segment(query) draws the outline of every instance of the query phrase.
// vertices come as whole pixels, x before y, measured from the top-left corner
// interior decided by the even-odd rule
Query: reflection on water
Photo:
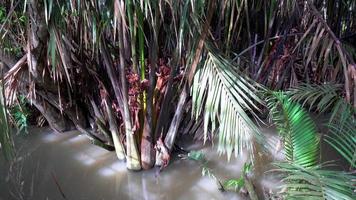
[[[16,146],[18,150],[18,160],[15,165],[19,170],[11,172],[11,176],[8,175],[8,164],[4,163],[3,157],[0,157],[0,200],[15,199],[63,199],[62,192],[66,199],[77,200],[82,200],[141,199],[145,200],[198,199],[245,199],[236,193],[228,192],[220,192],[214,180],[201,176],[201,168],[197,162],[178,159],[169,165],[165,170],[160,173],[155,169],[142,172],[127,172],[125,163],[117,160],[114,152],[109,152],[91,144],[86,137],[74,131],[58,134],[53,133],[47,129],[44,130],[35,130],[28,136],[23,136],[16,138]],[[188,149],[202,149],[209,161],[209,166],[222,181],[230,178],[239,177],[241,169],[247,158],[245,154],[239,158],[227,162],[226,157],[219,157],[215,149],[203,147],[200,143],[185,147]],[[276,186],[276,181],[265,176],[262,171],[255,181],[259,185],[267,188]],[[266,163],[261,162],[260,170],[266,170]],[[276,138],[270,137],[272,143],[278,142]]]

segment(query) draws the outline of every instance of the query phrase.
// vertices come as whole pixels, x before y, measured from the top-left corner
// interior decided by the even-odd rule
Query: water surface
[[[0,156],[0,189],[0,200],[17,199],[32,199],[36,200],[43,199],[58,200],[62,199],[79,200],[106,200],[117,199],[148,200],[195,199],[199,200],[216,199],[248,199],[233,192],[221,192],[215,181],[207,177],[202,177],[201,172],[202,168],[198,162],[190,160],[177,159],[161,172],[156,169],[138,172],[131,172],[126,170],[125,163],[116,159],[115,153],[107,151],[90,143],[87,137],[75,131],[57,134],[47,129],[33,129],[29,135],[16,137],[17,159],[9,174],[8,164],[4,163],[4,159]],[[182,146],[188,150],[202,150],[209,161],[208,165],[221,181],[240,176],[241,169],[246,159],[245,154],[228,162],[225,156],[218,157],[215,146],[211,149],[210,145],[204,145],[200,143]],[[261,196],[261,188],[275,187],[276,183],[263,173],[268,165],[264,161],[256,165],[255,176],[255,184]],[[277,142],[275,137],[269,137],[273,146]],[[185,138],[184,144],[191,139]]]

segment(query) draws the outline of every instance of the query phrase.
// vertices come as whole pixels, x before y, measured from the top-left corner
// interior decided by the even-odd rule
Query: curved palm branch
[[[273,120],[277,127],[279,133],[284,140],[285,150],[285,154],[288,161],[293,162],[304,167],[310,167],[314,166],[317,162],[317,160],[319,149],[318,145],[319,141],[316,130],[316,126],[310,117],[302,107],[298,104],[291,101],[286,95],[281,92],[273,92],[271,97],[268,100],[268,106],[271,112],[271,116]]]
[[[285,163],[274,163],[280,170],[276,170],[286,174],[282,181],[286,184],[280,187],[286,187],[282,190],[287,200],[288,199],[316,199],[321,200],[325,199],[330,200],[350,200],[355,199],[355,195],[353,191],[356,189],[354,181],[356,177],[353,175],[345,172],[339,171],[334,171],[321,169],[322,166],[316,166],[309,168],[305,168],[297,164],[283,162]]]
[[[329,25],[327,20],[323,17],[321,13],[314,4],[315,2],[311,0],[307,0],[305,5],[307,10],[309,10],[309,14],[304,16],[304,21],[309,23],[305,24],[310,24],[304,34],[300,39],[298,43],[295,47],[293,51],[299,48],[303,44],[301,49],[303,50],[304,64],[306,67],[310,64],[313,59],[317,64],[317,66],[322,66],[323,73],[319,73],[325,75],[324,71],[328,68],[327,66],[333,63],[333,59],[336,58],[338,59],[335,69],[343,69],[343,78],[339,80],[341,80],[344,86],[345,96],[347,102],[351,102],[351,98],[353,94],[352,79],[349,78],[348,70],[355,64],[354,57],[354,47],[349,47],[349,50],[346,49],[347,45],[343,45],[338,35]],[[344,5],[350,8],[351,4],[347,3]],[[336,81],[336,78],[332,78],[332,80]]]
[[[243,148],[247,148],[250,153],[253,146],[252,138],[256,139],[257,143],[263,144],[263,137],[254,123],[247,114],[247,110],[253,113],[253,110],[258,110],[257,106],[263,103],[261,99],[256,95],[258,86],[251,80],[242,76],[230,62],[212,50],[210,50],[203,66],[197,70],[193,82],[191,91],[193,100],[192,112],[197,119],[200,114],[204,114],[204,141],[206,141],[208,136],[208,128],[210,124],[212,134],[217,131],[219,136],[218,151],[221,154],[227,153],[229,160],[234,150],[235,156],[241,153]]]

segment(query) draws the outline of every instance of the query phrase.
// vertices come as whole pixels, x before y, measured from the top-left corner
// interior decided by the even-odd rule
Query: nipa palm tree
[[[202,133],[204,140],[218,136],[218,151],[230,158],[234,153],[237,157],[246,147],[252,156],[255,143],[264,146],[264,136],[250,117],[258,118],[265,109],[265,99],[260,94],[272,89],[286,89],[299,86],[301,93],[294,98],[303,99],[321,112],[328,112],[334,106],[333,116],[329,125],[331,133],[326,139],[354,168],[355,162],[354,118],[355,96],[355,14],[355,2],[335,0],[277,1],[212,1],[193,0],[189,1],[155,1],[121,0],[99,1],[95,0],[77,1],[30,0],[16,3],[6,0],[0,8],[1,36],[0,59],[6,72],[1,78],[5,88],[6,103],[2,101],[2,123],[6,124],[6,106],[14,103],[17,95],[24,95],[43,115],[53,130],[61,132],[74,127],[91,139],[93,143],[109,150],[115,149],[119,159],[126,159],[128,169],[136,170],[150,168],[156,163],[164,166],[168,164],[170,155],[188,100],[192,100],[192,112],[194,119],[203,120]],[[312,174],[308,178],[309,188],[300,190],[299,186],[308,187],[303,180],[295,180],[288,182],[293,194],[300,192],[313,192],[318,197],[328,194],[331,199],[340,194],[350,196],[349,188],[339,182],[330,186],[331,191],[315,185],[317,176],[334,177],[318,165],[318,140],[313,123],[299,104],[292,102],[284,93],[273,93],[268,105],[285,145],[288,164],[278,164],[293,178],[293,173]],[[3,149],[10,149],[12,143],[8,131],[3,131],[0,138]],[[322,89],[302,88],[301,82],[319,85]],[[336,173],[339,181],[351,178],[342,173]],[[330,89],[320,85],[324,82],[332,82]],[[342,128],[335,127],[341,120]],[[340,85],[336,92],[331,88]]]

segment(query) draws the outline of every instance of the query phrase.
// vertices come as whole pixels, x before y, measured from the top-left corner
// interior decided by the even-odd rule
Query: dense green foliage
[[[17,104],[13,105],[10,109],[9,107],[10,113],[13,118],[14,123],[18,129],[19,132],[28,133],[28,127],[29,125],[28,120],[30,113],[28,112],[30,112],[27,106],[26,97],[22,95],[20,95],[17,101]]]

